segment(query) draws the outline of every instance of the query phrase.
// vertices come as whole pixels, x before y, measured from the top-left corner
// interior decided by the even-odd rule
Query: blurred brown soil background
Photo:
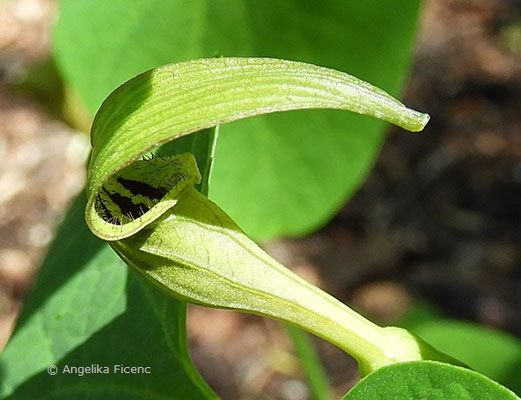
[[[358,310],[383,324],[396,322],[408,311],[416,298],[424,299],[443,310],[448,317],[471,320],[521,336],[521,2],[517,0],[425,0],[411,75],[405,95],[406,105],[431,113],[432,120],[423,134],[414,136],[392,128],[376,164],[366,183],[329,224],[310,237],[265,243],[265,248],[283,263]],[[89,146],[87,137],[59,120],[45,102],[30,93],[16,89],[33,66],[50,58],[50,34],[58,6],[54,0],[2,0],[0,10],[0,349],[5,345],[30,284],[70,200],[81,190],[85,179],[85,162]],[[190,348],[195,363],[211,386],[225,399],[263,399],[302,400],[310,398],[300,366],[283,327],[273,321],[233,312],[190,307],[188,321]],[[337,398],[358,380],[355,363],[341,351],[320,340],[315,341]]]

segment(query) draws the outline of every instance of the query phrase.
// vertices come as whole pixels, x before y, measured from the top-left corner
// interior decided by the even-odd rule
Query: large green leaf
[[[344,400],[467,400],[520,400],[515,394],[488,378],[471,370],[437,362],[429,361],[415,362],[396,364],[382,368],[369,375],[356,385],[343,399]]]
[[[0,398],[21,399],[81,399],[90,398],[119,399],[207,399],[216,397],[193,368],[187,352],[185,322],[186,304],[161,293],[129,270],[110,248],[88,230],[84,221],[85,197],[83,193],[72,207],[39,273],[37,281],[26,301],[16,330],[0,358]],[[201,132],[176,143],[175,151],[190,151],[195,154],[203,170],[209,171],[209,148],[213,147],[213,133]],[[65,367],[86,367],[94,364],[109,368],[109,374],[87,374],[80,376],[63,372]],[[113,367],[120,364],[127,366],[150,367],[150,373],[135,375],[114,373]],[[47,368],[52,365],[58,366],[58,373],[54,376],[48,375]],[[207,182],[208,171],[203,181]]]
[[[406,72],[419,2],[411,0],[370,0],[362,2],[333,0],[323,2],[307,1],[275,1],[217,0],[175,1],[134,0],[130,6],[127,0],[61,0],[60,18],[55,34],[55,51],[58,64],[66,80],[81,94],[91,111],[95,111],[104,97],[118,85],[134,75],[150,68],[175,61],[219,55],[232,56],[268,56],[306,61],[349,72],[395,94],[401,86]],[[384,126],[382,122],[329,111],[303,111],[242,121],[223,127],[210,197],[223,207],[246,231],[258,239],[283,234],[301,234],[326,221],[361,182],[379,147]]]

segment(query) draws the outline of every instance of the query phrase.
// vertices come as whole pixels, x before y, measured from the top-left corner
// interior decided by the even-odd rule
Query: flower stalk
[[[395,328],[382,328],[363,317],[333,297],[298,276],[272,258],[243,233],[230,217],[215,204],[192,188],[180,197],[176,206],[155,223],[128,238],[110,243],[115,251],[136,271],[164,292],[186,301],[206,306],[239,310],[273,318],[291,323],[336,345],[357,359],[362,375],[384,366],[398,362],[422,360],[427,353],[430,359],[445,361],[449,359],[403,329]]]

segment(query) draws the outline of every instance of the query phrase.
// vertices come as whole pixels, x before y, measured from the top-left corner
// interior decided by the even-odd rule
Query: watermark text
[[[133,365],[133,366],[122,364],[102,365],[95,363],[97,364],[83,365],[79,366],[66,364],[60,367],[51,364],[47,369],[48,375],[66,374],[75,375],[81,377],[87,375],[119,374],[120,375],[130,375],[151,374],[153,369],[149,366],[139,366]]]

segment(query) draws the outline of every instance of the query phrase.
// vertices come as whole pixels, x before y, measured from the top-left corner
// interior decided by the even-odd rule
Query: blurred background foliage
[[[145,69],[183,59],[218,55],[271,56],[312,62],[352,73],[398,95],[409,72],[404,99],[408,105],[430,113],[432,120],[423,134],[413,135],[391,128],[382,143],[385,125],[372,120],[317,111],[263,117],[229,125],[222,132],[211,196],[278,260],[381,324],[400,324],[514,390],[521,393],[521,206],[521,74],[521,7],[516,0],[426,0],[420,12],[420,31],[413,44],[419,2],[404,0],[399,3],[374,0],[361,7],[359,2],[331,1],[328,9],[315,2],[252,2],[236,1],[203,3],[137,1],[129,8],[127,2],[63,1],[52,49],[51,34],[59,15],[56,0],[4,0],[0,2],[0,294],[0,345],[6,342],[31,281],[69,201],[83,187],[90,119],[103,97],[124,80]],[[191,354],[202,375],[223,398],[307,399],[310,395],[303,380],[303,372],[286,333],[275,323],[252,316],[193,307],[187,316]],[[322,359],[334,394],[339,397],[358,380],[355,363],[333,346],[313,338]],[[305,141],[301,138],[312,130],[324,131],[324,140]],[[411,69],[407,57],[414,43],[415,51]],[[78,15],[90,16],[87,23],[78,23]]]

